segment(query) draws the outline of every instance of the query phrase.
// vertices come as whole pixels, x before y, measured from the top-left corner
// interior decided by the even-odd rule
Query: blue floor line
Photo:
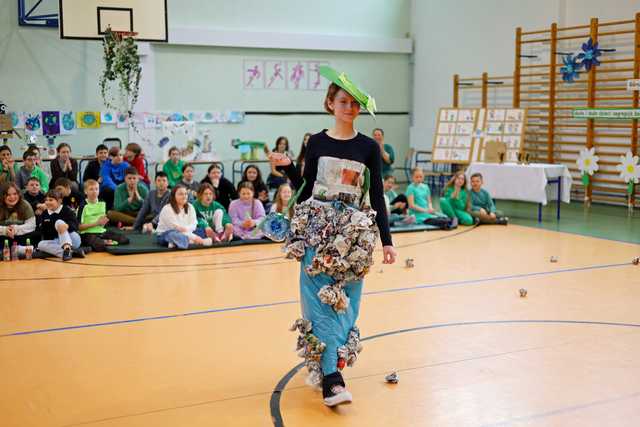
[[[50,328],[16,332],[0,335],[0,338],[56,332],[71,330],[136,323],[153,320],[160,320],[199,315],[264,308],[285,305],[296,304],[300,300],[289,300],[277,302],[213,309],[167,315],[153,316],[123,320],[86,324],[68,326],[64,327]],[[377,295],[381,294],[403,292],[415,290],[463,285],[475,283],[483,283],[514,279],[567,273],[571,272],[586,271],[627,266],[631,263],[617,263],[615,264],[610,264],[571,268],[541,272],[528,273],[511,275],[499,276],[481,279],[473,279],[431,284],[418,285],[411,287],[395,288],[376,291],[364,292],[363,295]]]

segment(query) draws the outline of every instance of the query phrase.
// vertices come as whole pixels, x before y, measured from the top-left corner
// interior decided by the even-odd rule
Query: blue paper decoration
[[[270,213],[265,218],[260,225],[260,228],[266,237],[273,241],[280,242],[285,240],[290,228],[290,220],[280,213]]]
[[[562,74],[563,81],[572,82],[580,76],[578,71],[582,66],[582,64],[577,62],[577,58],[572,55],[565,55],[562,59],[564,66],[560,70]]]
[[[591,67],[600,65],[600,62],[596,59],[602,54],[602,50],[598,48],[598,44],[597,41],[594,45],[592,38],[589,38],[587,43],[583,43],[582,48],[582,52],[577,55],[577,58],[582,60],[581,63],[585,68],[586,71],[590,71]]]

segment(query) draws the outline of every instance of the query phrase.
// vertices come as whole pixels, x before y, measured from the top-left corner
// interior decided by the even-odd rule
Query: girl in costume
[[[277,166],[286,166],[286,172],[295,187],[302,190],[298,195],[301,203],[296,205],[285,247],[286,256],[301,260],[300,289],[303,318],[297,320],[292,329],[300,333],[297,346],[310,373],[308,383],[322,387],[324,403],[329,406],[352,401],[352,396],[347,390],[340,370],[354,363],[361,349],[359,331],[355,324],[358,315],[364,275],[369,271],[373,261],[373,252],[379,232],[383,247],[383,263],[389,264],[395,261],[396,255],[390,235],[383,193],[381,170],[382,162],[379,146],[376,142],[355,130],[354,123],[363,105],[373,116],[375,109],[375,100],[354,85],[344,73],[339,74],[328,66],[320,66],[320,73],[331,81],[324,104],[326,111],[335,117],[335,127],[310,136],[305,156],[304,180],[300,178],[288,157],[275,153],[270,154],[271,161]]]
[[[471,201],[466,188],[466,178],[463,171],[457,171],[445,187],[445,194],[440,200],[440,205],[441,209],[449,218],[458,220],[461,225],[474,225],[474,220],[470,213]]]

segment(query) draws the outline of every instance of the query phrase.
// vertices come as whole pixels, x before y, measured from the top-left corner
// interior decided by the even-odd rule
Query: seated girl
[[[129,143],[125,148],[124,160],[128,162],[131,166],[136,168],[141,181],[148,187],[150,186],[150,180],[147,169],[145,165],[144,154],[140,145],[136,143]]]
[[[216,193],[215,200],[219,203],[227,210],[231,201],[238,198],[237,192],[233,184],[223,176],[220,164],[214,163],[209,166],[207,176],[201,180],[201,183],[208,183],[212,185]]]
[[[263,182],[261,173],[258,167],[254,165],[248,165],[243,174],[241,183],[245,182],[249,182],[252,184],[254,193],[256,198],[260,200],[262,204],[265,211],[269,211],[271,203],[267,186]],[[240,186],[238,186],[238,191],[239,193]]]
[[[454,228],[457,224],[449,219],[442,213],[436,211],[433,207],[429,185],[424,183],[424,171],[420,168],[414,168],[412,171],[412,182],[407,188],[406,195],[409,208],[409,214],[415,217],[417,223],[422,223],[430,225],[434,225],[444,229]]]
[[[31,245],[37,244],[38,234],[36,231],[36,218],[30,204],[24,200],[16,184],[11,182],[0,185],[0,250],[6,244],[10,246],[15,242],[20,246],[26,246],[29,239]]]
[[[172,248],[187,249],[190,244],[208,246],[212,245],[212,238],[203,238],[195,234],[197,226],[197,217],[194,207],[188,203],[188,191],[185,187],[178,185],[172,189],[168,204],[161,209],[159,217],[158,225],[155,231],[157,235],[158,244]]]
[[[293,195],[293,191],[291,187],[288,183],[285,183],[280,185],[274,198],[274,202],[271,207],[270,212],[273,213],[280,213],[284,215],[288,218],[291,218],[293,214],[293,208],[287,209],[289,203]]]
[[[49,188],[53,188],[57,179],[62,178],[68,178],[72,183],[72,188],[76,191],[80,190],[78,182],[78,163],[76,159],[71,158],[71,148],[69,144],[62,142],[57,147],[57,157],[50,162],[51,178],[49,184]]]
[[[232,201],[229,208],[229,212],[234,228],[234,235],[244,240],[249,239],[261,239],[264,233],[256,227],[265,216],[265,212],[262,204],[254,198],[254,190],[251,182],[241,182],[238,187],[239,195],[239,199]]]
[[[270,173],[267,179],[267,184],[270,189],[276,189],[280,187],[280,185],[287,183],[288,179],[286,175],[285,168],[280,166],[274,166],[272,163]],[[292,158],[292,155],[289,150],[289,142],[287,138],[283,136],[279,136],[277,140],[274,148],[274,152],[286,155],[290,158]],[[265,148],[265,149],[269,155],[267,147]]]
[[[193,205],[196,211],[198,226],[196,233],[202,237],[206,237],[211,238],[214,242],[229,241],[233,240],[233,225],[229,216],[224,207],[215,200],[215,191],[212,185],[207,183],[201,183],[197,193],[197,199]]]
[[[471,201],[468,193],[466,189],[466,177],[463,171],[457,171],[445,187],[444,197],[440,198],[440,206],[442,210],[449,218],[458,220],[461,225],[474,225],[474,220],[470,213],[471,207]]]

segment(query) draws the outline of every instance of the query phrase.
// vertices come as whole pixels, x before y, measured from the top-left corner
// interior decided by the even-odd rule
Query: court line
[[[366,341],[388,336],[424,330],[463,326],[489,325],[506,324],[559,324],[609,326],[640,328],[640,324],[630,323],[610,322],[567,320],[559,320],[541,319],[539,320],[500,320],[457,322],[429,325],[384,332],[363,338],[361,341]],[[269,402],[272,421],[275,427],[284,427],[284,423],[280,407],[281,395],[289,381],[303,368],[305,362],[301,362],[284,375],[274,388]]]
[[[289,300],[283,301],[223,308],[216,308],[191,312],[145,317],[122,320],[57,327],[15,332],[0,335],[0,339],[9,337],[47,333],[81,329],[101,327],[144,322],[144,321],[161,320],[184,317],[217,313],[248,310],[271,307],[286,305],[297,304],[300,300]],[[585,271],[606,269],[620,267],[627,267],[632,264],[626,262],[624,263],[599,265],[529,273],[490,277],[486,278],[461,280],[441,283],[418,285],[412,287],[394,288],[376,291],[362,292],[364,296],[403,292],[424,289],[457,286],[475,283],[479,284],[484,283],[523,278],[534,277]]]

